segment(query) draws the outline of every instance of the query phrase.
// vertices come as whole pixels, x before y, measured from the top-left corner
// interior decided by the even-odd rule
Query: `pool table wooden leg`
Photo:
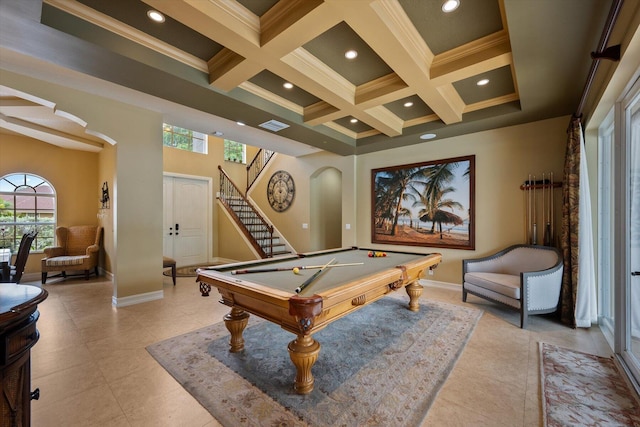
[[[247,325],[248,324],[249,314],[243,310],[234,306],[229,314],[225,315],[223,319],[226,327],[231,334],[230,343],[230,352],[240,352],[244,347],[243,332]]]
[[[405,289],[410,298],[409,309],[415,312],[419,311],[419,298],[423,291],[423,286],[419,285],[417,281],[415,281],[405,287]]]
[[[289,343],[288,348],[290,357],[296,368],[296,375],[294,387],[295,391],[299,394],[308,394],[314,389],[314,380],[311,369],[317,360],[320,350],[320,344],[309,335],[298,334],[297,338]]]

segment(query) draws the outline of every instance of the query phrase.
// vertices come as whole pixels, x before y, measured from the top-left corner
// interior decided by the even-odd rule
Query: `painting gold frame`
[[[372,243],[459,249],[475,250],[475,155],[382,168],[372,169]]]

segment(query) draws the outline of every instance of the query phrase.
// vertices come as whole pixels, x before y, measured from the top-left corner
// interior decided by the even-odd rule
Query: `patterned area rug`
[[[635,393],[625,381],[613,359],[584,353],[540,342],[544,422],[546,427],[573,426],[640,426],[640,404]]]
[[[146,347],[153,357],[224,426],[254,425],[259,426],[416,426],[421,422],[466,344],[483,312],[476,309],[438,302],[423,302],[418,313],[408,311],[406,298],[386,297],[331,324],[313,336],[321,345],[320,357],[312,369],[316,388],[307,396],[296,395],[292,387],[295,369],[289,358],[287,344],[295,337],[275,325],[252,316],[244,333],[245,350],[233,354],[228,351],[229,334],[223,322]]]

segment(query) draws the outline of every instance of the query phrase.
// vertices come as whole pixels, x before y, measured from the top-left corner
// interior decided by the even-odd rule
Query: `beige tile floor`
[[[36,427],[83,426],[219,426],[218,422],[169,375],[145,350],[146,345],[220,321],[228,309],[218,303],[215,294],[207,298],[201,297],[194,278],[178,278],[177,286],[173,287],[170,278],[163,276],[164,299],[117,309],[111,306],[112,284],[101,279],[53,281],[44,286],[49,292],[49,298],[39,306],[41,315],[38,326],[42,336],[32,351],[32,388],[40,387],[41,399],[32,403],[32,425]],[[543,341],[605,356],[610,355],[610,350],[598,328],[572,330],[542,316],[533,317],[527,330],[519,329],[517,314],[470,296],[467,304],[486,310],[468,344],[424,421],[423,426],[542,426],[541,415],[538,342]],[[461,304],[460,291],[455,286],[424,282],[426,288],[422,297]]]

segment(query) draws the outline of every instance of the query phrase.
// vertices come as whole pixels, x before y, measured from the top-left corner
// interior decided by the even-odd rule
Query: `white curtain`
[[[587,328],[596,323],[598,319],[596,281],[594,263],[594,250],[592,228],[591,203],[587,165],[582,128],[580,123],[580,156],[579,219],[578,279],[575,313],[576,326]]]

